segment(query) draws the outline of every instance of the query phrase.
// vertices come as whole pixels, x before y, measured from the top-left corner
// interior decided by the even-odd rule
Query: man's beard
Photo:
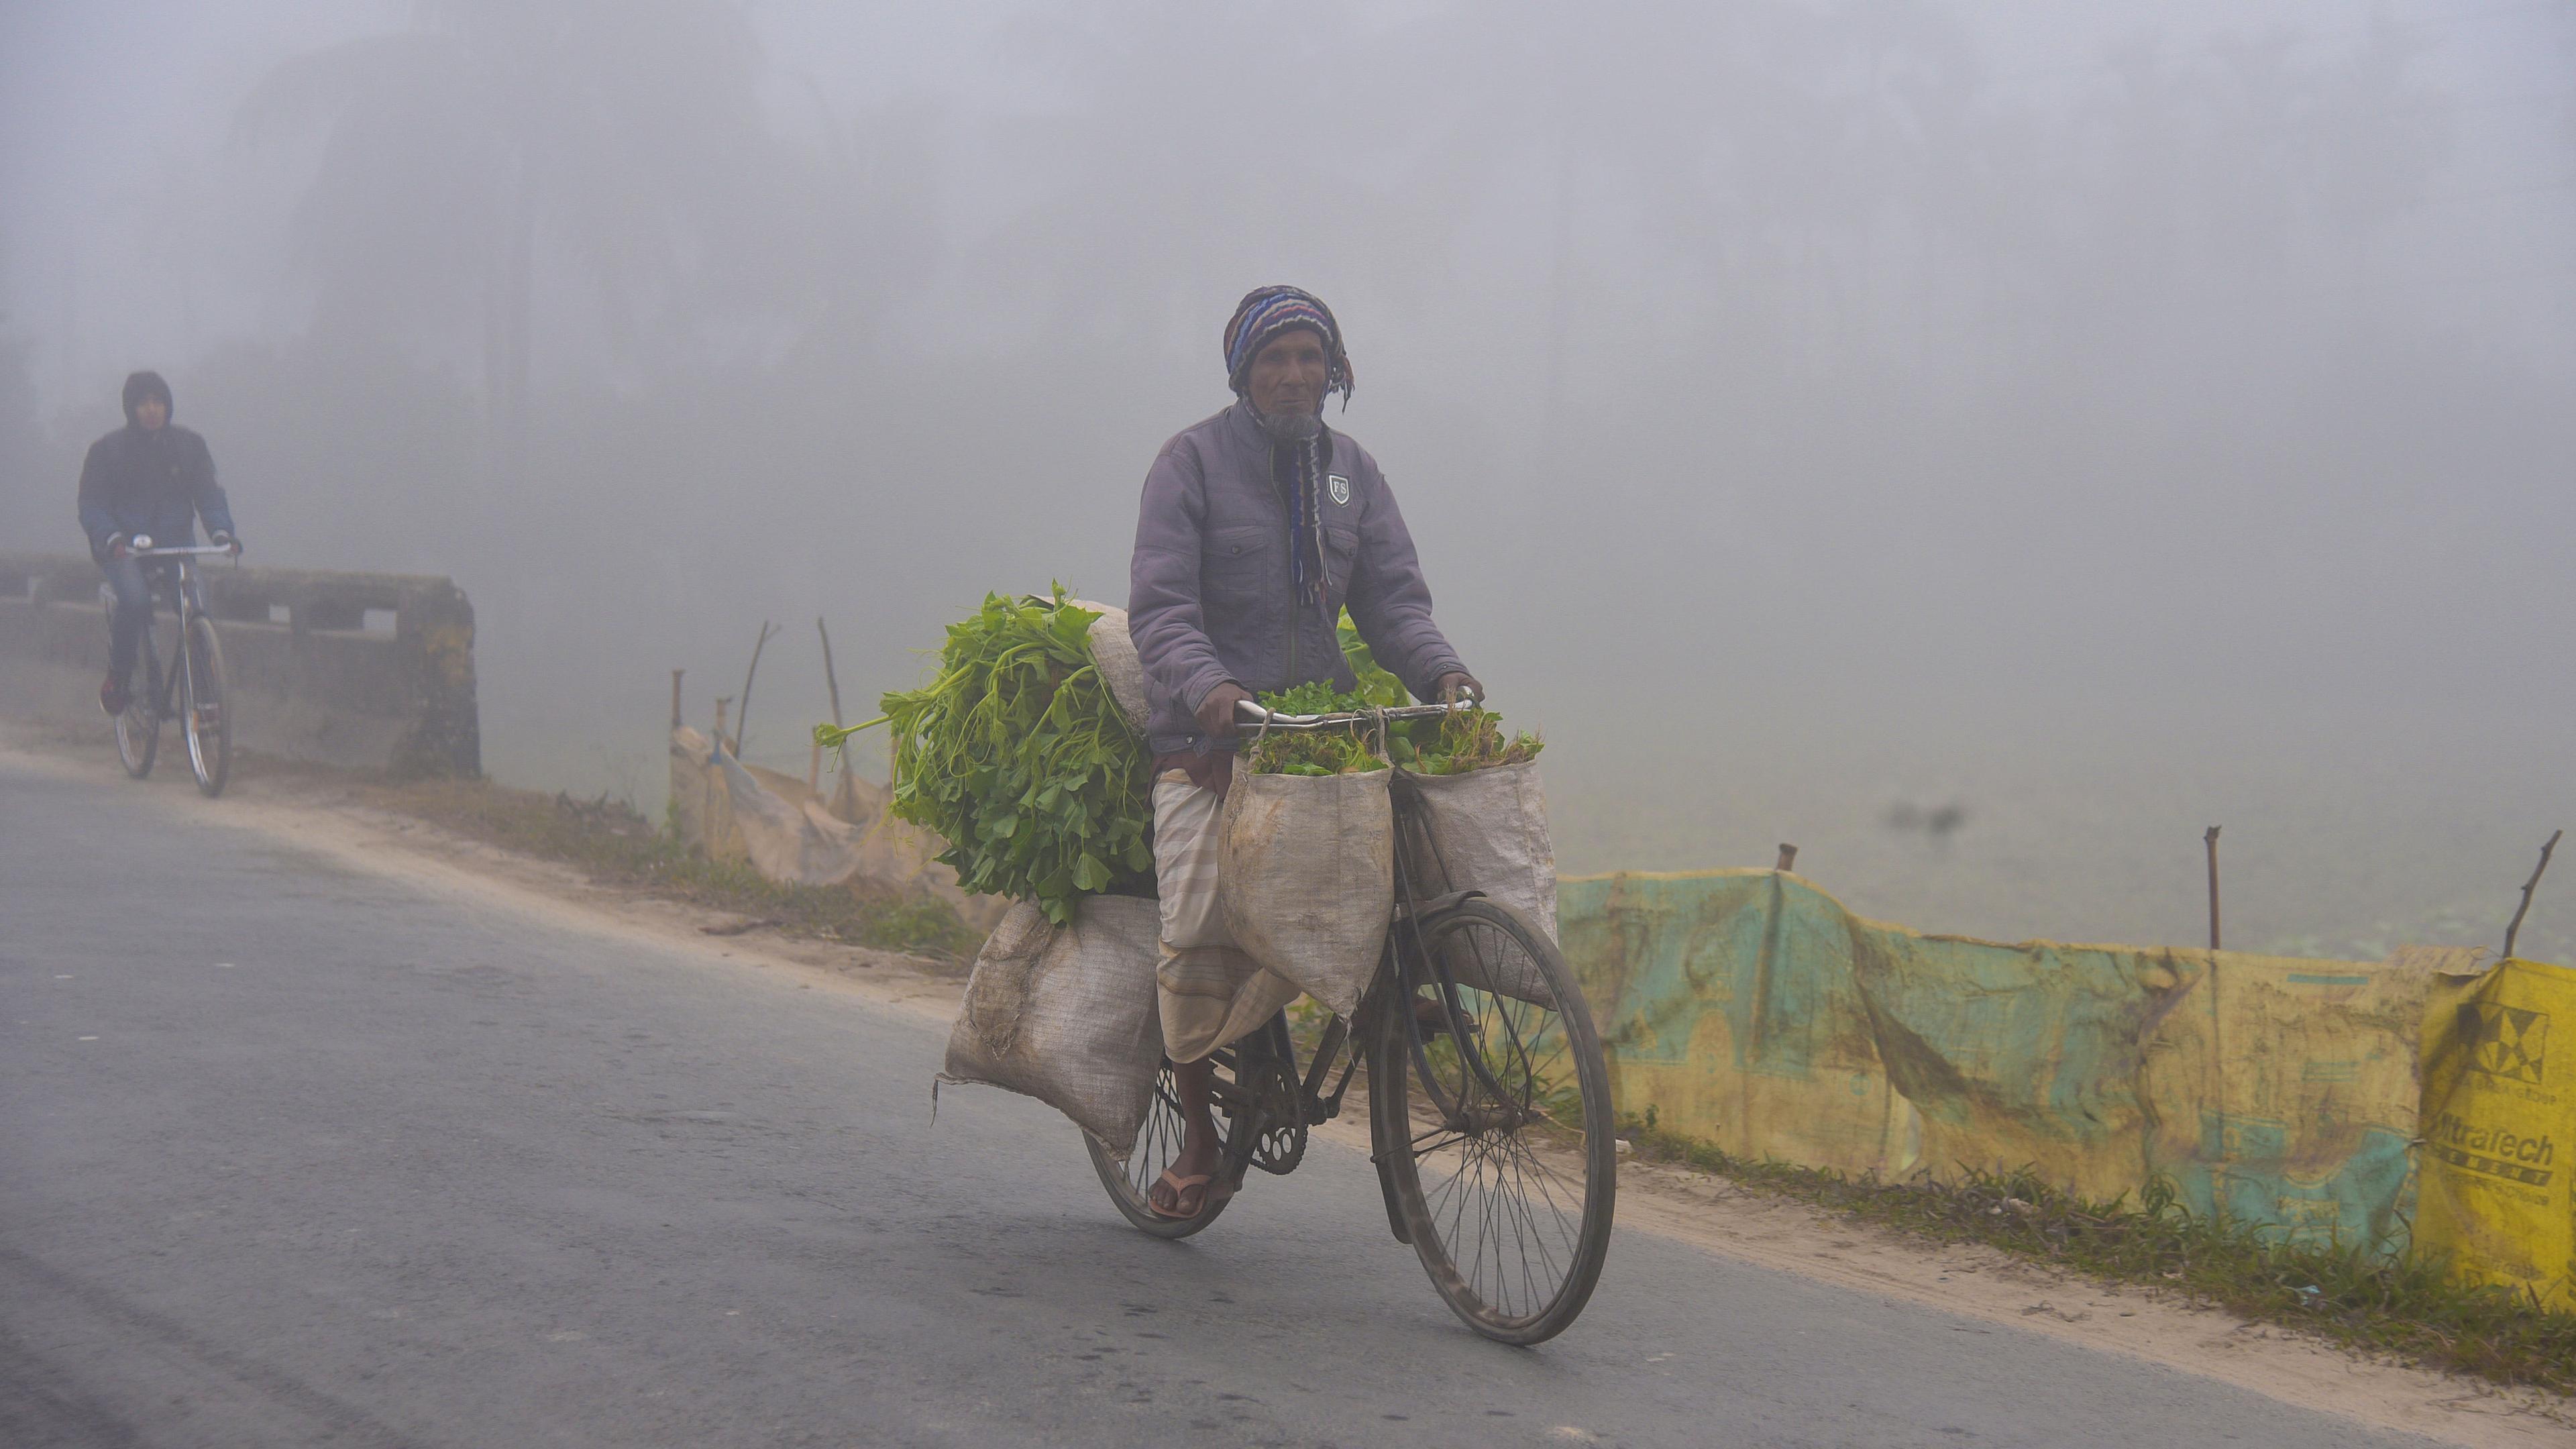
[[[1253,410],[1260,426],[1274,441],[1291,442],[1302,442],[1317,437],[1323,426],[1319,412],[1299,412],[1275,414],[1264,411],[1255,406]]]

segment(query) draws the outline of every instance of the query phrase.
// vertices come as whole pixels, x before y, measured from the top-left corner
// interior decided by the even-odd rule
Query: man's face
[[[157,397],[145,397],[136,404],[135,419],[139,426],[146,430],[158,430],[166,423],[169,411],[168,404]]]
[[[1322,338],[1314,331],[1300,327],[1272,339],[1256,353],[1248,374],[1248,393],[1253,406],[1262,413],[1275,416],[1310,416],[1320,414],[1329,372],[1329,361]]]

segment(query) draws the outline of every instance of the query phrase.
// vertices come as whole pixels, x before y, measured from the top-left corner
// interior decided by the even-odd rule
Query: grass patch
[[[889,900],[863,897],[844,887],[777,883],[762,876],[745,861],[712,861],[693,853],[626,803],[605,798],[586,801],[476,781],[436,780],[384,786],[377,798],[386,807],[520,853],[572,863],[602,883],[642,887],[660,896],[765,920],[792,934],[920,955],[954,965],[969,959],[982,940],[946,903],[935,899]]]
[[[2514,1290],[2453,1284],[2435,1265],[2344,1248],[2283,1243],[2256,1227],[2192,1213],[2160,1179],[2134,1204],[2125,1196],[2097,1203],[2052,1188],[2029,1168],[2001,1174],[1969,1170],[1953,1185],[1922,1179],[1901,1183],[1731,1156],[1709,1143],[1661,1127],[1652,1108],[1645,1115],[1622,1114],[1621,1131],[1642,1159],[1680,1163],[1911,1234],[1944,1242],[1974,1242],[2107,1280],[2160,1288],[2261,1321],[2308,1329],[2345,1346],[2513,1385],[2576,1393],[2576,1314],[2544,1310]]]

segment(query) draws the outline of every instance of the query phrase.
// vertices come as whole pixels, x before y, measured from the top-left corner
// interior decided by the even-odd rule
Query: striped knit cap
[[[1223,346],[1230,387],[1239,395],[1247,392],[1250,366],[1262,347],[1283,332],[1302,327],[1316,331],[1324,341],[1328,358],[1327,393],[1340,390],[1346,401],[1353,389],[1354,374],[1336,319],[1321,300],[1297,287],[1279,285],[1257,288],[1242,299],[1224,331]]]

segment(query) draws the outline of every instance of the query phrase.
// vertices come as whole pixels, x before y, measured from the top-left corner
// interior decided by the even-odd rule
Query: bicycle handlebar
[[[1451,704],[1429,704],[1397,707],[1379,711],[1294,715],[1274,712],[1249,699],[1237,703],[1237,722],[1242,725],[1263,726],[1275,731],[1298,732],[1366,725],[1381,719],[1396,721],[1438,717],[1477,708],[1477,702],[1464,700]]]
[[[127,547],[128,557],[143,558],[207,555],[228,555],[234,553],[233,545],[217,544],[155,547],[144,537],[136,540]]]

